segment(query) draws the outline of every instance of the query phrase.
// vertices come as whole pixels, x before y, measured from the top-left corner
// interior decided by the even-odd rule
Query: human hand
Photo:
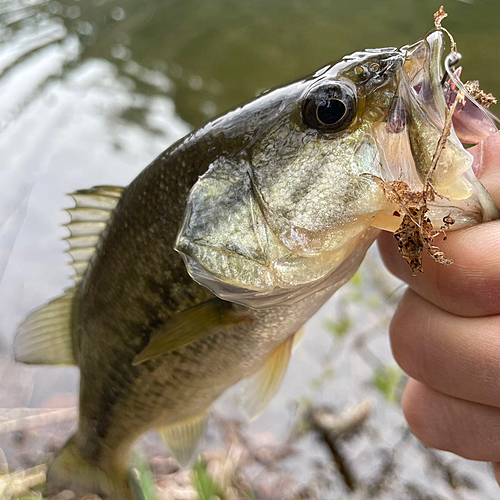
[[[394,356],[401,367],[410,377],[402,397],[403,412],[414,435],[428,446],[452,452],[468,459],[493,462],[495,476],[500,485],[500,220],[449,233],[447,241],[438,243],[444,254],[454,262],[449,266],[437,265],[424,255],[424,273],[413,277],[409,267],[399,254],[392,234],[384,232],[379,238],[379,246],[384,262],[390,271],[409,285],[394,315],[390,329],[391,344]],[[470,150],[475,157],[474,170],[496,203],[500,208],[500,131]]]

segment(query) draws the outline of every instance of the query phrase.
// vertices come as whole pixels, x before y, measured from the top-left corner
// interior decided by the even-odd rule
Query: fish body
[[[133,493],[126,477],[132,443],[143,433],[158,428],[180,462],[189,463],[212,403],[227,389],[246,377],[254,381],[247,403],[251,413],[257,416],[274,395],[285,372],[294,337],[307,320],[353,275],[380,229],[396,229],[394,209],[377,183],[362,174],[421,185],[430,167],[429,153],[436,145],[446,112],[444,100],[435,84],[443,36],[437,31],[419,45],[360,52],[264,94],[191,133],[159,156],[125,189],[106,186],[75,193],[69,241],[77,272],[77,286],[49,305],[33,313],[20,328],[15,343],[17,360],[31,363],[75,363],[81,368],[79,429],[52,465],[49,478],[62,485],[105,493],[113,498],[131,498]],[[487,195],[470,173],[471,159],[456,138],[451,137],[435,184],[453,197],[458,227],[478,222],[494,211]],[[415,92],[412,72],[419,76],[419,90]],[[52,343],[57,330],[58,344]]]
[[[340,285],[345,283],[357,268],[367,248],[377,234],[376,229],[364,236],[350,263],[340,269],[325,288],[297,302],[261,309],[240,305],[237,310],[252,320],[135,367],[133,360],[147,345],[152,335],[176,314],[211,299],[214,294],[191,278],[181,257],[173,248],[184,216],[186,200],[191,188],[213,163],[223,156],[236,157],[244,147],[239,138],[259,134],[247,128],[246,112],[258,123],[266,119],[258,116],[262,104],[257,101],[193,134],[161,155],[126,188],[109,224],[103,243],[79,287],[75,300],[74,331],[78,332],[76,354],[81,372],[80,421],[79,433],[85,457],[107,461],[104,450],[121,458],[115,449],[122,444],[126,447],[145,431],[188,419],[206,411],[214,400],[227,388],[256,371],[273,349],[299,330]],[[234,134],[237,139],[228,143],[226,137]],[[265,105],[263,114],[269,113],[269,105]],[[274,98],[265,96],[262,100],[267,101]],[[290,102],[297,98],[290,95]]]

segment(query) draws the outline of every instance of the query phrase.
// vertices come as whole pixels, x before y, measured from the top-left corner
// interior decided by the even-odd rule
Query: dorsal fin
[[[115,186],[96,186],[90,189],[76,191],[70,194],[75,203],[74,207],[66,210],[72,220],[65,225],[71,234],[65,239],[69,245],[67,252],[72,258],[72,265],[76,273],[73,277],[76,284],[80,283],[96,250],[99,241],[124,191],[124,188]]]

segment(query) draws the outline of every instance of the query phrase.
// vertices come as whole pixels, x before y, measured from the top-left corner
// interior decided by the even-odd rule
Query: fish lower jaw
[[[374,219],[372,226],[379,229],[391,232],[395,232],[401,224],[402,219],[403,215],[400,208],[397,205],[393,204],[393,208],[392,212],[390,211],[384,210],[377,213]]]

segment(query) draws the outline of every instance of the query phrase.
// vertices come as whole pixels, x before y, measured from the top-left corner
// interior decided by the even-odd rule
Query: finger
[[[426,255],[424,255],[424,274],[413,277],[408,265],[399,255],[393,236],[384,232],[379,238],[379,245],[385,263],[391,272],[408,283],[419,293],[448,311],[467,316],[474,316],[500,313],[498,294],[500,283],[500,273],[496,264],[499,251],[500,231],[496,222],[495,226],[490,225],[471,228],[455,233],[449,232],[447,242],[439,242],[446,255],[453,260],[454,264],[450,266],[438,266]],[[489,191],[496,203],[500,206],[500,132],[496,132],[479,145],[469,149],[474,158],[474,167],[478,176]]]
[[[395,358],[403,370],[412,377],[438,391],[454,397],[488,405],[500,407],[500,316],[493,316],[482,318],[465,318],[453,315],[431,304],[411,290],[407,290],[392,320],[390,327],[391,346]]]
[[[446,266],[437,264],[427,255],[423,256],[424,272],[413,276],[409,267],[399,253],[393,237],[390,233],[384,233],[379,238],[378,244],[385,264],[390,272],[409,284],[411,288],[431,302],[452,313],[464,316],[482,316],[500,314],[500,267],[498,263],[500,259],[500,221],[495,221],[449,233],[447,241],[439,241],[438,244],[448,258],[452,259],[453,265]]]
[[[500,132],[497,132],[477,145],[467,150],[474,156],[473,168],[477,176],[485,186],[489,192],[498,207],[500,204]]]
[[[500,462],[500,409],[455,398],[438,392],[417,381],[410,379],[404,391],[402,399],[402,407],[409,426],[414,435],[427,446],[445,451],[449,451],[468,459],[484,461]]]
[[[500,463],[498,462],[492,464],[493,468],[494,475],[497,482],[500,486]]]

